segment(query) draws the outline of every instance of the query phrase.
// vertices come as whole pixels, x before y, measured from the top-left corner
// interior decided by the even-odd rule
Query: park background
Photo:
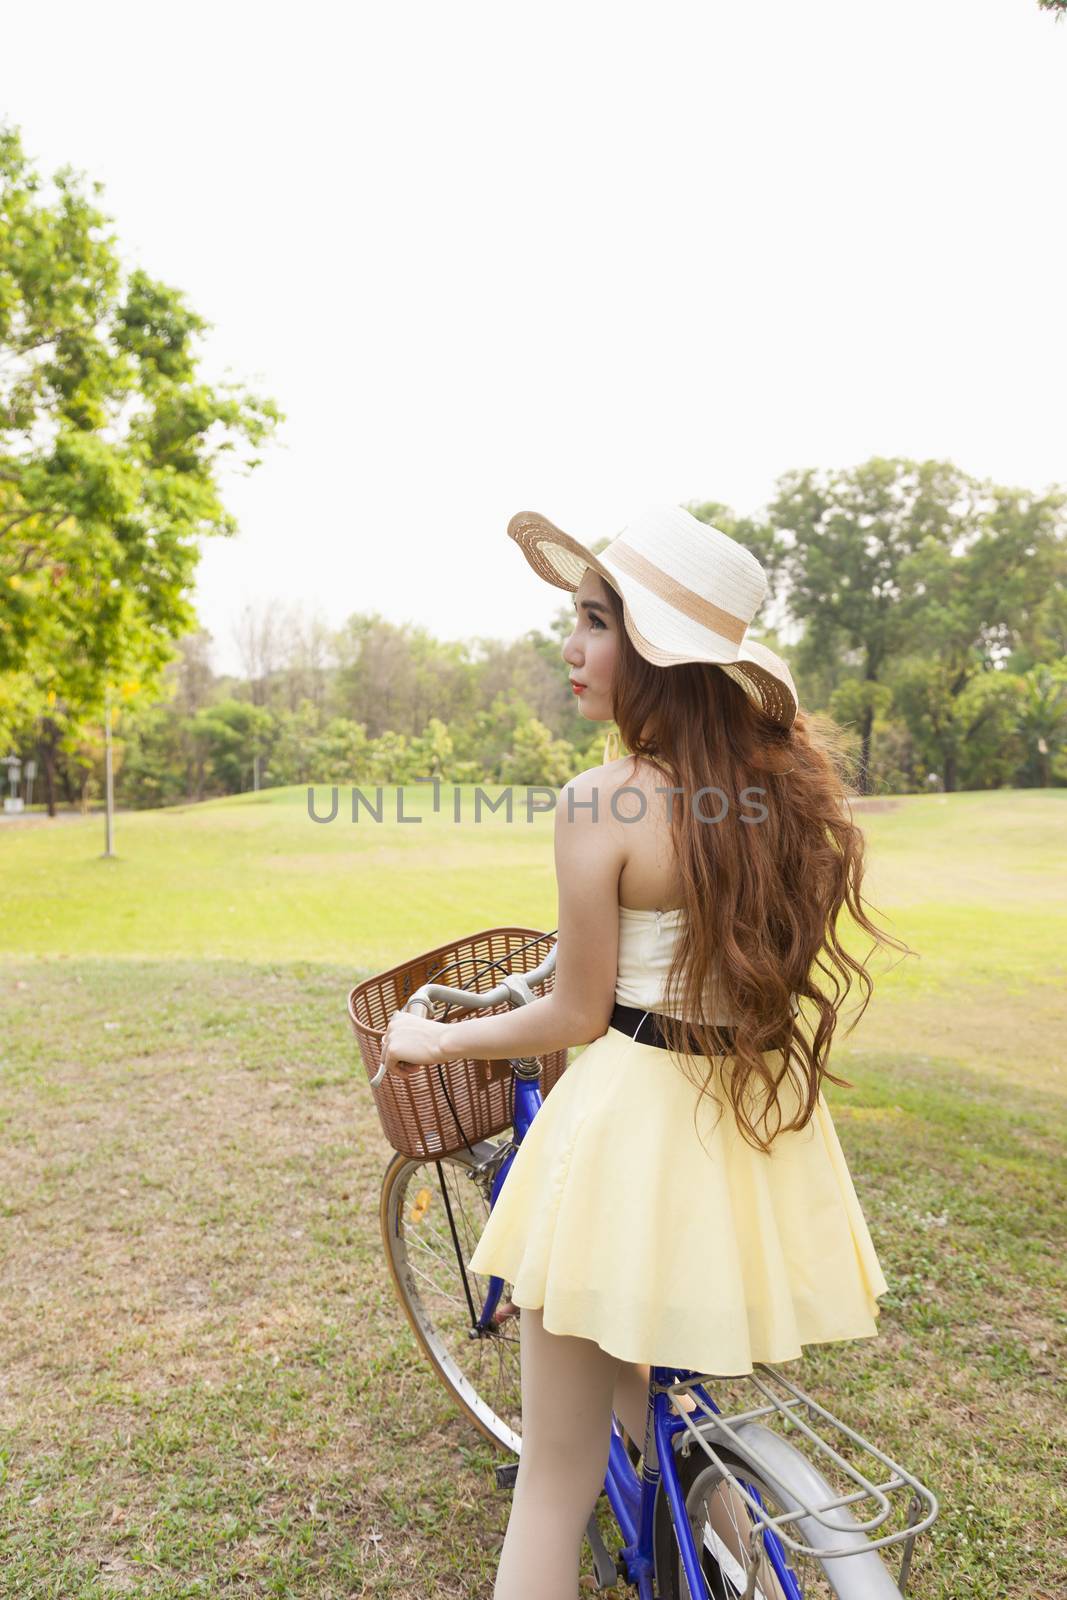
[[[842,727],[869,859],[866,898],[918,958],[876,962],[876,996],[859,1021],[846,1006],[833,1064],[854,1086],[827,1094],[888,1279],[879,1340],[806,1353],[801,1378],[937,1488],[944,1511],[913,1567],[918,1600],[1055,1595],[1063,1567],[1064,1103],[1067,630],[1058,166],[1064,128],[1061,6],[955,3],[857,20],[854,7],[769,5],[743,22],[667,5],[655,35],[615,8],[546,9],[537,34],[480,5],[446,21],[425,7],[416,33],[358,17],[332,43],[324,11],[295,39],[280,7],[189,8],[184,34],[126,4],[11,19],[0,155],[0,750],[9,805],[0,823],[0,1130],[0,1596],[488,1595],[506,1516],[489,1449],[434,1387],[393,1298],[377,1235],[377,1191],[388,1154],[344,1012],[352,983],[447,938],[502,923],[554,927],[550,818],[454,826],[446,790],[551,785],[600,760],[606,728],[582,722],[561,659],[568,599],[536,580],[504,535],[509,514],[531,506],[599,549],[644,502],[671,499],[744,542],[766,566],[772,589],[752,633],[788,658],[805,707]],[[399,785],[417,826],[309,822],[307,799],[332,787]],[[180,128],[159,116],[160,85],[201,92]],[[116,805],[110,855],[102,815],[108,728]],[[436,814],[426,776],[447,786]]]

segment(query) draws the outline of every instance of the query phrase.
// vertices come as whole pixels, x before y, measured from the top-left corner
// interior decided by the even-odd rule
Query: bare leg
[[[649,1368],[646,1364],[626,1362],[620,1364],[613,1397],[613,1410],[639,1451],[643,1451],[645,1439]]]
[[[522,1441],[513,1502],[494,1587],[494,1600],[576,1600],[582,1539],[607,1471],[613,1394],[620,1362],[590,1339],[552,1334],[543,1328],[542,1311],[522,1308],[520,1317],[522,1416]]]
[[[624,1362],[620,1366],[613,1398],[613,1410],[639,1451],[643,1451],[645,1439],[648,1388],[651,1370],[647,1364]],[[690,1394],[684,1393],[677,1398],[685,1411],[693,1411],[698,1404]]]

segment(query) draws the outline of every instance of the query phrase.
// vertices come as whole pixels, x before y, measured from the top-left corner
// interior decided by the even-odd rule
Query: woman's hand
[[[448,1024],[435,1021],[411,1012],[397,1011],[391,1017],[382,1039],[381,1058],[387,1070],[398,1062],[407,1062],[413,1064],[435,1064],[458,1058],[454,1052],[449,1054],[447,1039],[450,1029]]]

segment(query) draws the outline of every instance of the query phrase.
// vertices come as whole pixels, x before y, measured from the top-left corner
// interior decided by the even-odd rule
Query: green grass
[[[505,922],[554,927],[550,820],[454,827],[419,787],[404,802],[422,827],[309,823],[302,790],[117,818],[117,861],[103,861],[100,818],[0,828],[5,913],[0,1052],[0,1282],[0,1595],[71,1600],[116,1596],[489,1596],[509,1504],[493,1483],[494,1454],[426,1372],[395,1301],[380,1250],[375,1204],[388,1152],[344,1014],[345,993],[358,977],[458,933]],[[943,1512],[917,1552],[909,1592],[921,1600],[1056,1596],[1063,1567],[1065,1106],[1062,1080],[1064,906],[1063,796],[1045,793],[914,797],[861,819],[871,846],[868,895],[922,959],[881,958],[875,999],[832,1063],[856,1087],[827,1094],[888,1281],[877,1339],[810,1349],[795,1376],[935,1487]]]
[[[115,858],[104,858],[104,823],[99,814],[54,826],[36,822],[19,829],[0,823],[0,868],[5,878],[5,915],[0,950],[27,954],[335,961],[382,969],[399,953],[432,946],[435,931],[552,918],[555,903],[550,814],[525,819],[525,790],[515,789],[514,822],[485,813],[474,823],[474,786],[461,789],[461,822],[452,821],[452,790],[442,787],[440,812],[435,815],[429,785],[404,789],[402,814],[422,821],[397,823],[395,788],[385,787],[381,825],[361,809],[359,822],[351,822],[350,790],[342,789],[338,819],[326,825],[309,820],[306,788],[278,790],[160,811],[122,813],[115,819]],[[316,809],[325,816],[330,806],[329,789],[316,789]]]

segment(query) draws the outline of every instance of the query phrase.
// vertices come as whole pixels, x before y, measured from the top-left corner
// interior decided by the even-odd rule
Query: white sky
[[[259,470],[227,488],[241,535],[205,546],[196,599],[222,671],[238,666],[230,630],[244,602],[298,604],[332,624],[363,608],[429,626],[439,637],[510,636],[546,623],[567,597],[539,580],[504,533],[513,511],[535,508],[586,542],[617,532],[647,502],[714,498],[756,513],[791,467],[848,467],[874,454],[949,457],[965,470],[1039,491],[1066,479],[1063,153],[1067,145],[1067,29],[1029,0],[824,0],[735,3],[430,3],[337,5],[188,0],[181,6],[64,2],[4,10],[0,103],[46,177],[67,160],[100,180],[127,261],[180,288],[215,327],[203,348],[208,375],[237,375],[274,396],[289,418]]]

